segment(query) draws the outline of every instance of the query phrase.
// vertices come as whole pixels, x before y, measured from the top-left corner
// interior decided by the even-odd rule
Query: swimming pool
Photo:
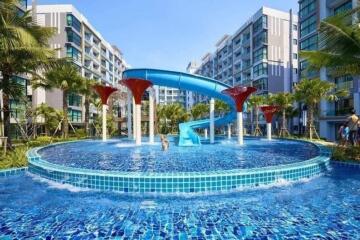
[[[248,138],[245,146],[239,146],[233,141],[218,139],[216,144],[204,144],[200,147],[179,147],[172,143],[169,150],[165,152],[161,151],[161,144],[137,146],[132,142],[122,139],[117,139],[104,142],[100,141],[82,141],[51,145],[29,151],[28,155],[30,172],[50,180],[79,187],[100,190],[109,190],[127,193],[175,194],[182,193],[209,193],[239,190],[248,187],[256,187],[275,183],[283,180],[294,181],[319,175],[327,168],[329,161],[329,151],[323,146],[301,141],[285,140],[266,141],[258,138]]]
[[[86,191],[76,188],[46,181],[38,176],[26,174],[18,176],[0,177],[0,238],[18,239],[42,237],[49,239],[82,239],[105,238],[134,239],[282,239],[340,239],[359,239],[360,235],[360,169],[337,166],[333,166],[326,174],[306,182],[289,183],[285,181],[271,187],[252,189],[226,194],[207,196],[190,196],[164,197],[160,196],[138,197],[103,191]]]

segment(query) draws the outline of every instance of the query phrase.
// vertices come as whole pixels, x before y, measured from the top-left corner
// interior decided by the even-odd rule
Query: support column
[[[132,107],[133,113],[133,117],[132,122],[133,120],[133,139],[136,140],[137,134],[137,123],[136,116],[137,118],[136,108],[135,99],[133,98],[132,106],[134,107]]]
[[[141,104],[136,104],[135,108],[136,110],[136,145],[141,145],[141,136],[142,138],[141,133]]]
[[[277,106],[260,106],[261,111],[264,113],[265,118],[267,125],[267,140],[271,140],[272,138],[272,120],[273,116],[279,109],[279,107]]]
[[[231,124],[228,124],[227,127],[227,135],[228,139],[231,139]]]
[[[105,141],[107,140],[107,102],[109,97],[112,93],[117,91],[117,89],[109,86],[96,85],[94,88],[99,95],[101,99],[102,105],[102,140]]]
[[[256,92],[256,88],[252,87],[247,87],[237,86],[235,87],[226,89],[221,92],[225,94],[226,94],[233,98],[234,102],[235,101],[237,113],[237,126],[238,144],[242,146],[244,142],[243,137],[244,133],[243,124],[243,107],[246,100],[252,93]]]
[[[243,137],[243,114],[242,112],[238,112],[237,115],[237,129],[238,139],[238,143],[239,145],[243,145],[244,144]]]
[[[127,122],[128,134],[128,138],[131,139],[133,138],[132,123],[132,96],[129,90],[127,97]]]
[[[208,130],[206,127],[204,130],[204,138],[207,139],[208,139]]]
[[[154,99],[153,92],[154,91],[150,90],[149,97],[149,141],[150,143],[154,143]]]
[[[106,119],[107,113],[107,105],[103,104],[102,107],[102,140],[105,141],[107,140],[107,123]]]
[[[267,123],[267,140],[271,140],[272,138],[272,124],[271,123]]]
[[[214,116],[215,106],[215,102],[214,98],[211,98],[210,103],[210,143],[214,143],[215,141],[215,133]]]
[[[141,127],[141,99],[144,93],[148,87],[152,86],[152,82],[149,81],[144,79],[134,78],[126,78],[128,79],[121,80],[121,83],[125,85],[131,91],[134,98],[134,106],[135,104],[134,110],[135,112],[133,117],[134,123],[134,135],[136,139],[135,140],[136,145],[141,145],[141,134],[142,136]]]

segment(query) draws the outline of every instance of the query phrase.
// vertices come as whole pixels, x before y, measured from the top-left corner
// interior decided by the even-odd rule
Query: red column
[[[236,87],[227,89],[221,92],[228,95],[232,97],[234,100],[236,104],[237,114],[237,122],[238,140],[238,144],[243,145],[243,105],[246,100],[252,93],[256,92],[256,88],[252,87],[246,87],[238,86]]]
[[[260,108],[261,110],[264,114],[267,124],[267,139],[270,140],[271,140],[272,136],[272,129],[271,131],[272,125],[272,119],[274,114],[278,111],[279,107],[277,106],[261,106]]]
[[[151,86],[152,86],[152,82],[151,82],[147,80],[134,78],[129,78],[127,79],[121,80],[120,83],[124,85],[131,91],[135,101],[136,106],[135,108],[136,114],[135,112],[136,123],[134,126],[134,131],[135,135],[136,145],[141,145],[141,100],[142,96],[147,88]]]
[[[237,112],[242,112],[243,110],[243,105],[246,100],[252,93],[256,92],[257,89],[253,87],[249,87],[238,86],[231,88],[222,91],[222,93],[226,94],[232,97],[234,100],[236,104]]]
[[[277,106],[260,106],[260,110],[263,112],[267,123],[271,123],[272,121],[273,116],[279,109],[279,107]]]
[[[103,141],[106,141],[107,137],[106,132],[107,132],[107,128],[106,109],[107,111],[106,107],[109,96],[114,92],[118,90],[117,89],[113,87],[110,86],[96,85],[94,88],[100,97],[102,102],[102,137]]]

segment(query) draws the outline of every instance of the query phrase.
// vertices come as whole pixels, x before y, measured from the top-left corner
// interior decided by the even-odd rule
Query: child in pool
[[[169,142],[165,135],[160,135],[160,137],[162,145],[162,150],[164,151],[168,150],[169,146]]]

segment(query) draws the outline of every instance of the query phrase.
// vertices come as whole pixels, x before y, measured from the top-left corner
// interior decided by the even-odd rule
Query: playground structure
[[[264,114],[267,125],[267,139],[270,140],[272,139],[272,120],[273,116],[279,109],[279,107],[277,106],[261,106],[260,108],[261,110]]]
[[[195,129],[210,128],[210,143],[214,143],[215,136],[215,126],[222,126],[228,124],[228,137],[231,138],[230,123],[237,119],[238,144],[243,144],[243,128],[242,117],[243,105],[248,96],[257,90],[251,87],[239,87],[231,88],[230,86],[210,78],[184,73],[171,71],[151,69],[131,69],[125,71],[121,83],[129,89],[132,95],[128,94],[128,113],[127,120],[129,138],[134,138],[137,145],[141,145],[141,97],[148,88],[154,85],[157,85],[182,89],[206,95],[210,97],[210,119],[206,119],[181,123],[179,126],[180,131],[179,138],[179,146],[197,146],[201,144],[200,137],[195,131]],[[229,104],[231,110],[229,114],[219,118],[214,118],[215,106],[214,98],[220,99]],[[149,94],[149,142],[154,143],[154,117],[153,112],[154,106],[153,94]],[[112,92],[117,91],[114,88],[97,86],[95,89],[101,97],[105,107],[107,99]],[[103,140],[106,140],[106,126],[104,129],[105,122],[103,122]],[[131,114],[131,101],[134,106],[133,116]],[[103,119],[106,119],[106,110],[103,110]],[[104,88],[108,88],[107,92]],[[234,108],[234,100],[236,104]],[[131,121],[132,116],[134,121]]]

